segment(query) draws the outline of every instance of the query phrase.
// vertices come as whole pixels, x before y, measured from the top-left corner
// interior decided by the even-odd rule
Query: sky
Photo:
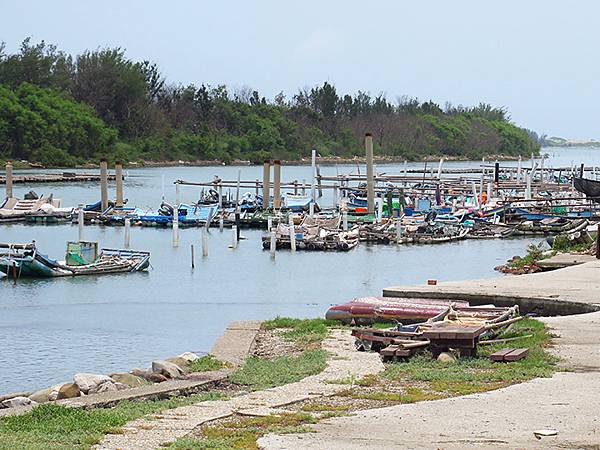
[[[121,47],[132,60],[153,60],[170,83],[225,84],[233,89],[248,87],[271,99],[281,91],[289,97],[300,88],[313,86],[327,81],[335,85],[339,93],[355,93],[360,90],[376,95],[383,92],[392,101],[403,95],[445,104],[473,105],[483,102],[507,108],[514,122],[539,133],[575,139],[600,138],[600,2],[592,0],[565,1],[547,0],[436,0],[403,1],[307,0],[204,1],[106,0],[94,2],[78,0],[0,0],[0,41],[5,41],[8,52],[17,50],[21,41],[30,35],[34,41],[45,40],[72,54],[103,47]]]

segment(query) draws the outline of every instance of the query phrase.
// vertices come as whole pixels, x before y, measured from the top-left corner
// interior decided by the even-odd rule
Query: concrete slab
[[[261,321],[239,321],[232,322],[224,332],[217,340],[212,348],[211,353],[218,359],[236,366],[242,364],[251,351],[255,341],[256,337],[261,325]]]
[[[495,303],[500,306],[518,304],[525,310],[536,312],[541,315],[575,314],[600,310],[600,260],[594,260],[583,264],[569,267],[554,271],[522,275],[507,275],[496,278],[478,280],[443,282],[436,285],[408,286],[389,287],[383,290],[383,295],[390,297],[420,297],[467,300],[473,304]]]
[[[544,270],[553,270],[582,264],[588,262],[592,262],[596,261],[596,257],[592,255],[582,254],[572,254],[568,253],[566,254],[558,254],[547,259],[539,261],[536,265]]]

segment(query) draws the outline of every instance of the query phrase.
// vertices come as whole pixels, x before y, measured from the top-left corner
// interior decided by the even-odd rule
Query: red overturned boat
[[[419,298],[373,297],[362,297],[343,304],[330,307],[326,313],[326,319],[340,321],[347,324],[354,323],[358,325],[368,324],[379,321],[396,321],[406,323],[417,322],[426,320],[446,311],[451,303],[456,307],[468,307],[469,303],[465,301]]]

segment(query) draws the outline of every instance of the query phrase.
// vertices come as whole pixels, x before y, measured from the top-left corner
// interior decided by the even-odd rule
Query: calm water
[[[19,280],[16,285],[6,279],[0,280],[0,393],[23,389],[33,389],[68,380],[78,371],[107,373],[148,366],[153,359],[168,357],[186,351],[206,352],[231,320],[264,319],[279,315],[306,317],[322,316],[329,305],[359,296],[380,295],[382,288],[390,285],[423,283],[429,278],[448,280],[499,276],[492,268],[524,250],[530,239],[477,241],[471,240],[434,246],[361,246],[348,253],[302,253],[278,252],[275,261],[260,247],[260,231],[244,230],[245,239],[236,250],[229,249],[231,231],[210,230],[208,259],[197,258],[195,271],[190,268],[190,243],[200,249],[200,230],[180,229],[181,243],[177,249],[171,246],[171,230],[134,227],[132,231],[132,247],[152,251],[152,271],[138,274],[41,280]],[[174,200],[173,179],[207,180],[216,174],[234,180],[240,168],[244,179],[261,178],[262,167],[195,167],[129,170],[125,186],[130,205],[155,207],[160,203],[164,175],[167,200]],[[54,257],[62,257],[66,241],[77,239],[77,227],[70,225],[46,226],[0,225],[0,241],[25,242],[35,239],[42,250]],[[99,197],[99,185],[82,183],[77,185],[16,186],[15,195],[19,197],[32,188],[39,193],[53,193],[67,205],[96,202]],[[570,165],[572,161],[600,165],[600,150],[547,150],[554,165]],[[97,240],[105,247],[122,246],[123,228],[85,227],[85,239]],[[310,168],[298,166],[282,168],[282,180],[310,178]],[[356,170],[355,166],[322,167],[323,175]],[[199,188],[183,188],[182,201],[192,201],[198,197]],[[378,166],[380,172],[400,172],[401,165]],[[328,205],[332,200],[326,197],[321,203]],[[466,166],[476,163],[447,163]]]

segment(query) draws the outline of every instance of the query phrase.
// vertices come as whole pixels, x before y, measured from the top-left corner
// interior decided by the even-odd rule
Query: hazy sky
[[[250,86],[269,98],[281,91],[290,96],[300,87],[317,85],[326,80],[335,84],[339,92],[368,91],[373,94],[384,92],[391,101],[402,95],[444,103],[471,105],[481,101],[508,108],[515,122],[539,132],[573,138],[600,138],[600,1],[513,0],[365,1],[342,0],[262,1],[154,1],[107,0],[92,2],[83,0],[21,1],[0,0],[0,38],[12,52],[26,36],[53,43],[71,53],[107,46],[125,47],[130,58],[155,60],[169,82],[224,84],[233,87]]]

